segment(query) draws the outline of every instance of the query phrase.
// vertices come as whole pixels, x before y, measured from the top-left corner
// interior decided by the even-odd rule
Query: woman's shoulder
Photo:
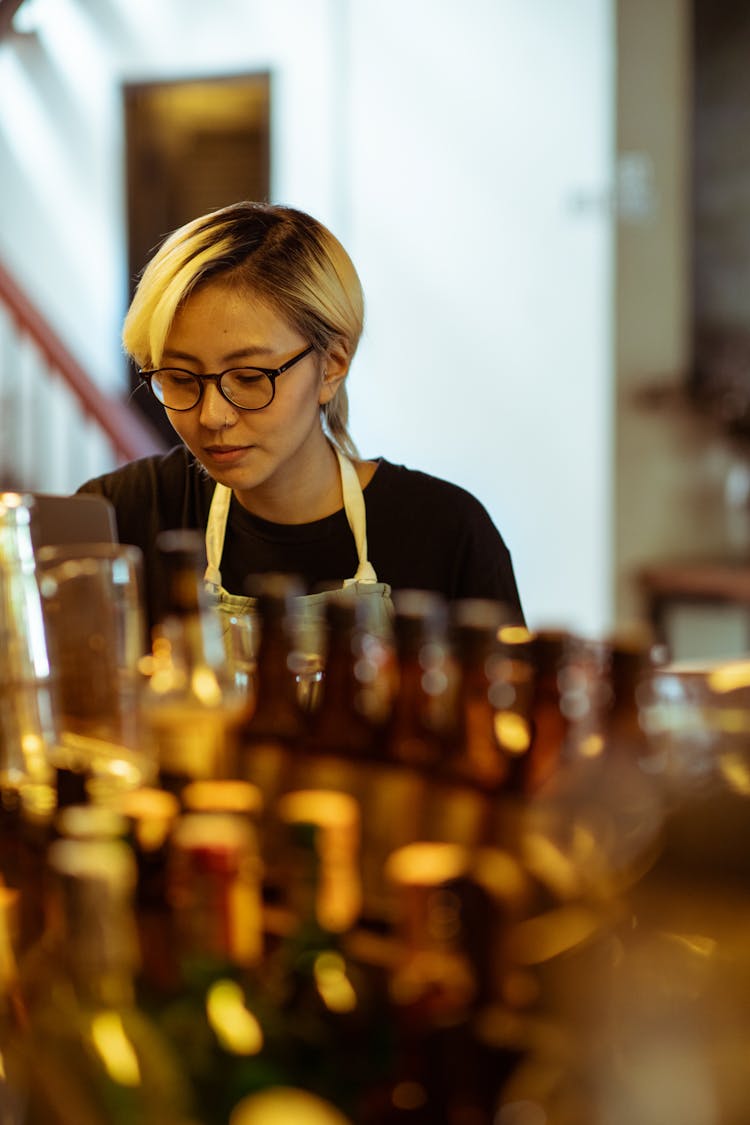
[[[130,498],[168,491],[183,492],[206,474],[184,445],[180,444],[167,451],[140,458],[87,481],[78,488],[77,492],[92,492],[99,493],[115,501],[126,495]]]
[[[374,500],[391,500],[397,497],[403,501],[410,500],[415,503],[438,504],[448,505],[451,510],[478,512],[486,511],[480,500],[465,487],[422,470],[391,462],[382,457],[374,459],[378,464],[365,493]]]

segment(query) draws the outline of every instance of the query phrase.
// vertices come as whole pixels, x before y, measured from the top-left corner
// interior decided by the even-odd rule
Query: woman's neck
[[[254,515],[272,522],[286,524],[302,524],[324,518],[343,508],[343,497],[340,471],[336,453],[332,445],[326,440],[324,444],[286,472],[279,472],[255,488],[245,491],[234,490],[239,503]]]

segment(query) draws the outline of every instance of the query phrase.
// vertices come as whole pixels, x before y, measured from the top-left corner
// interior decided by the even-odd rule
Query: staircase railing
[[[70,492],[88,478],[128,461],[163,449],[162,439],[129,404],[101,389],[78,362],[7,269],[0,264],[0,488],[24,488],[37,491]]]

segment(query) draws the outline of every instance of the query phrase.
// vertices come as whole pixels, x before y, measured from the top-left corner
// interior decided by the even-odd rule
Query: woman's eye
[[[240,386],[245,387],[253,386],[265,378],[262,372],[251,369],[237,369],[228,373],[228,377],[234,383]]]
[[[181,387],[190,386],[195,383],[195,377],[187,373],[172,371],[162,373],[162,383],[168,383],[175,387]]]

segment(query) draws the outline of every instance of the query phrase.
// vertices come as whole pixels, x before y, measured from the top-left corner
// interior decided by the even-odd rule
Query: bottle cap
[[[125,817],[112,808],[90,804],[74,804],[62,809],[55,818],[55,827],[62,837],[82,840],[87,839],[102,840],[122,838],[127,833],[127,822]]]
[[[263,810],[263,796],[260,788],[252,783],[230,779],[215,779],[190,782],[182,791],[181,796],[182,804],[186,811],[245,814],[254,817]]]
[[[296,1125],[352,1125],[349,1119],[342,1115],[336,1107],[307,1091],[291,1087],[278,1087],[248,1096],[238,1103],[231,1115],[229,1125],[288,1125],[292,1122]]]

